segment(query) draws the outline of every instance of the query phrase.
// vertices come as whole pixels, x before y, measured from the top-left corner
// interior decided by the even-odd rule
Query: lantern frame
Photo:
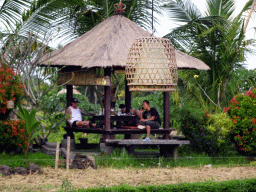
[[[177,66],[174,49],[170,40],[165,38],[151,37],[144,38],[140,38],[135,41],[131,47],[128,56],[125,70],[127,82],[130,91],[163,91],[165,92],[176,91],[177,82],[178,78]]]

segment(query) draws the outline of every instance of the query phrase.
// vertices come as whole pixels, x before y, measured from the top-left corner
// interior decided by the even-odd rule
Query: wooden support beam
[[[169,117],[170,113],[169,115],[170,105],[170,93],[168,92],[163,92],[164,98],[163,104],[164,110],[164,123],[163,121],[164,125],[164,129],[168,129],[170,125],[169,124]],[[165,139],[168,139],[169,137],[168,133],[167,135],[166,133],[164,136]]]
[[[105,86],[104,89],[105,92],[104,97],[104,127],[105,125],[104,129],[107,131],[111,129],[110,114],[111,116],[111,87],[109,86]],[[110,80],[111,78],[111,68],[105,68],[104,71],[104,76],[109,76]],[[110,136],[108,133],[105,138],[108,139],[110,138]]]
[[[127,113],[130,112],[131,106],[131,100],[132,96],[130,91],[129,90],[129,86],[128,88],[126,77],[125,80],[125,101],[126,111]]]
[[[66,93],[67,106],[68,108],[71,104],[71,100],[73,97],[73,86],[71,85],[66,85],[67,92]]]

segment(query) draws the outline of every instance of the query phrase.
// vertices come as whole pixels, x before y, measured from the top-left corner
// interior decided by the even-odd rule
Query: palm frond
[[[5,0],[2,5],[0,9],[0,19],[3,24],[7,27],[12,30],[16,29],[15,28],[16,23],[20,21],[22,13],[24,12],[24,10],[28,9],[31,3],[31,1],[29,0]]]
[[[234,0],[207,0],[206,3],[207,7],[206,5],[207,10],[206,14],[208,15],[212,15],[226,17],[224,18],[230,19],[230,18],[234,12],[235,8]]]
[[[171,19],[175,19],[178,22],[190,22],[199,18],[202,16],[200,10],[193,4],[191,0],[183,0],[185,1],[179,0],[171,0],[170,3],[166,4],[163,6],[166,11],[169,12],[170,16]]]

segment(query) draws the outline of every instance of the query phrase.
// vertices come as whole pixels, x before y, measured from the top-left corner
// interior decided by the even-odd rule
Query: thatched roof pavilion
[[[120,70],[124,72],[129,51],[132,45],[136,39],[151,36],[151,34],[143,29],[138,25],[122,15],[114,15],[96,26],[92,29],[60,49],[47,54],[39,60],[39,65],[53,66],[58,67],[66,66],[62,71],[64,75],[59,84],[66,84],[67,92],[67,101],[69,102],[73,96],[73,89],[72,85],[103,85],[105,90],[104,103],[105,114],[104,115],[104,120],[105,130],[108,131],[106,138],[110,138],[111,129],[110,118],[110,113],[111,93],[109,80],[113,70]],[[201,61],[186,54],[176,51],[175,54],[178,68],[188,68],[205,70],[210,68]],[[164,91],[164,129],[169,129],[169,104],[170,106],[169,91]],[[131,95],[126,82],[125,95],[125,102],[127,111],[129,111],[131,104]],[[93,70],[96,68],[104,68],[104,78],[100,80]],[[88,78],[94,80],[94,83],[88,82]],[[168,138],[167,134],[164,138]],[[59,80],[61,75],[59,74]]]

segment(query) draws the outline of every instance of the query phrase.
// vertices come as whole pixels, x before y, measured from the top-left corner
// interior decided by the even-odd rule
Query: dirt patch
[[[64,169],[60,169],[57,171],[52,168],[42,168],[44,174],[40,175],[35,174],[23,176],[21,175],[14,175],[6,177],[0,177],[0,188],[9,189],[10,191],[20,189],[22,186],[27,188],[34,188],[40,186],[48,186],[48,189],[44,187],[45,191],[52,191],[60,188],[64,180],[68,181],[76,188],[87,188],[105,186],[114,186],[124,184],[135,186],[153,184],[173,184],[183,182],[193,182],[210,180],[215,181],[219,181],[250,178],[256,178],[256,166],[247,166],[245,167],[234,167],[226,168],[222,167],[214,168],[184,168],[180,167],[176,168],[153,168],[133,169],[135,168],[120,169],[104,168],[80,170],[71,170],[67,171]]]

